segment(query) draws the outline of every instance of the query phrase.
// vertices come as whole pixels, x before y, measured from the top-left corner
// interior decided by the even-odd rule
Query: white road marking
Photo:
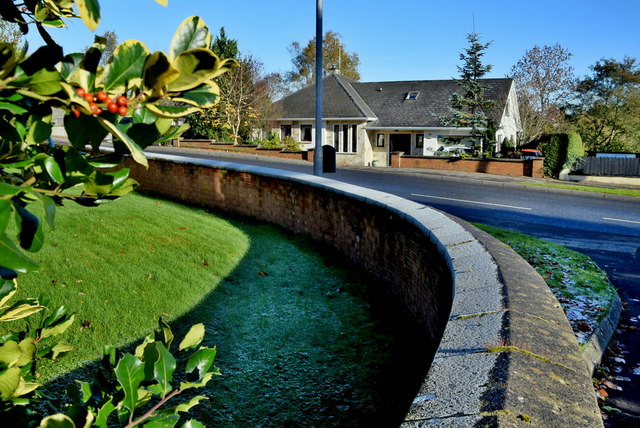
[[[484,202],[467,200],[451,198],[437,196],[418,194],[412,194],[410,195],[420,197],[436,199],[451,201],[468,203],[482,205],[514,209],[531,211],[532,208],[517,206],[499,204]]]
[[[637,224],[640,224],[640,221],[629,220],[623,219],[611,218],[607,217],[603,217],[604,220],[614,221],[621,222]]]

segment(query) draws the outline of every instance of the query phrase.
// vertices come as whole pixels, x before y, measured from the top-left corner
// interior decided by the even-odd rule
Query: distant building
[[[337,74],[333,74],[323,79],[323,143],[336,147],[338,165],[369,165],[374,161],[380,164],[388,164],[391,152],[399,151],[412,155],[433,155],[442,147],[454,145],[472,147],[471,128],[444,127],[437,116],[449,116],[450,96],[456,92],[460,93],[460,88],[454,80],[434,80],[361,83]],[[274,119],[275,131],[283,138],[288,135],[303,143],[303,148],[313,148],[315,144],[315,86],[308,86],[278,101],[281,117]],[[496,101],[496,105],[490,115],[498,125],[496,136],[498,146],[508,139],[514,143],[521,128],[514,83],[512,79],[481,79],[488,88],[484,98]]]

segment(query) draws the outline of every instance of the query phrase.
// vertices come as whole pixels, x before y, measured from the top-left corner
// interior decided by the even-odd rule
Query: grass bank
[[[616,195],[627,196],[640,197],[640,189],[616,188],[608,188],[604,187],[568,184],[544,183],[526,182],[520,183],[528,186],[532,186],[552,188],[565,189],[586,192],[607,194]]]
[[[544,279],[560,303],[573,329],[579,343],[584,344],[600,321],[608,313],[612,300],[616,293],[608,278],[607,274],[601,269],[587,256],[559,245],[524,234],[505,230],[481,224],[473,224],[477,227],[485,231],[508,245],[530,264]]]
[[[20,287],[23,295],[49,294],[52,308],[62,303],[77,314],[78,321],[64,339],[79,348],[54,365],[43,367],[45,377],[75,369],[66,379],[81,377],[86,371],[85,363],[100,357],[102,344],[124,345],[135,342],[155,327],[158,316],[165,316],[178,336],[193,323],[204,322],[207,329],[207,345],[218,347],[217,365],[223,372],[202,392],[211,399],[196,408],[196,417],[208,426],[351,426],[398,425],[427,368],[429,355],[418,330],[401,308],[381,292],[381,287],[315,243],[283,233],[271,227],[224,220],[200,210],[133,194],[116,202],[93,210],[71,205],[60,210],[56,231],[48,235],[44,251],[37,254],[44,267],[37,273],[25,275]]]

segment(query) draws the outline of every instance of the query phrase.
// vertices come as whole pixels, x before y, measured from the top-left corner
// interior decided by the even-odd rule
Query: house
[[[459,85],[453,80],[397,81],[360,83],[335,73],[323,78],[323,144],[335,146],[337,154],[336,162],[339,166],[356,165],[389,164],[390,153],[399,151],[409,155],[426,156],[437,155],[440,148],[456,145],[469,147],[476,142],[471,138],[472,128],[456,128],[443,126],[437,115],[448,116],[451,94],[461,91]],[[315,85],[304,88],[278,101],[278,109],[282,114],[274,122],[274,131],[279,133],[281,138],[291,135],[295,140],[302,142],[304,148],[313,148],[315,144]],[[496,106],[490,114],[499,126],[496,135],[498,147],[507,139],[515,143],[520,128],[519,113],[514,83],[511,78],[481,80],[488,88],[484,97],[496,101]]]

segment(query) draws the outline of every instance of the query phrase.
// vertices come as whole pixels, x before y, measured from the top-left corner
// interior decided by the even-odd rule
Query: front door
[[[390,152],[404,152],[404,154],[411,155],[411,134],[390,134]],[[391,158],[389,155],[389,162]]]

